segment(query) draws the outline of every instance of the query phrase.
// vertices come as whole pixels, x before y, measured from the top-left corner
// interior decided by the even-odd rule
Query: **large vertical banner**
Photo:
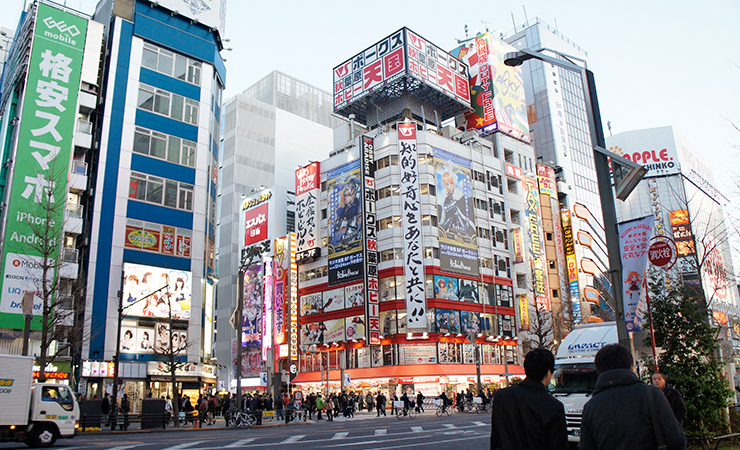
[[[87,29],[87,20],[40,2],[38,7],[27,75],[17,147],[14,159],[14,169],[9,199],[0,285],[0,318],[4,327],[23,329],[24,321],[21,307],[24,290],[40,292],[43,277],[41,264],[46,253],[48,268],[58,258],[61,245],[64,205],[66,198],[68,173],[77,115],[77,106],[82,62]],[[33,314],[38,317],[43,313],[42,298],[37,295],[34,299]],[[41,329],[40,316],[32,321],[32,329]],[[47,274],[47,286],[51,284],[54,274]],[[39,239],[44,236],[52,238],[40,244]],[[40,251],[50,244],[52,251]]]
[[[574,319],[581,316],[580,303],[580,293],[578,277],[578,266],[575,251],[571,212],[565,208],[561,213],[563,236],[563,249],[565,256],[567,270],[567,274],[570,290],[570,299],[572,303]]]
[[[474,220],[475,216],[471,178],[471,162],[459,156],[434,148],[434,161],[438,210],[438,234],[439,232],[441,270],[478,277],[479,273],[479,266],[477,240],[477,233]]]
[[[327,172],[328,208],[328,285],[334,285],[362,279],[363,275],[363,256],[362,245],[363,229],[362,192],[360,180],[360,159],[354,161]]]
[[[263,315],[264,311],[263,298],[264,293],[263,282],[263,263],[261,261],[246,268],[242,282],[244,293],[242,332],[243,359],[248,363],[242,368],[245,375],[255,375],[262,370],[264,363],[262,351]]]
[[[320,191],[320,162],[314,162],[306,166],[299,168],[295,174],[296,210],[295,220],[296,228],[296,249],[298,253],[297,257],[299,261],[313,257],[320,256],[316,254],[320,249],[318,226],[320,219],[320,210],[318,202]]]
[[[367,333],[366,337],[367,343],[377,346],[380,342],[379,297],[378,262],[377,228],[375,204],[375,184],[374,175],[375,171],[374,144],[373,138],[362,135],[361,141],[362,176],[363,184],[364,240],[363,248],[365,265],[364,276],[364,290],[366,296],[364,304],[365,308],[365,324],[362,328],[363,333]],[[352,300],[353,296],[345,294],[346,302],[355,306],[356,302]],[[348,324],[347,332],[350,329]]]
[[[296,237],[295,233],[289,233],[291,246],[290,249],[290,295],[289,303],[290,319],[289,337],[290,335],[290,347],[289,349],[290,359],[294,361],[298,359],[298,275],[298,268],[296,258]]]
[[[695,254],[695,243],[689,219],[689,213],[687,209],[669,211],[669,219],[671,224],[673,236],[675,241],[678,255],[683,256],[690,256]]]
[[[263,309],[262,338],[262,357],[263,361],[267,361],[268,348],[269,349],[273,348],[273,267],[273,262],[272,258],[265,258],[264,267],[264,286]]]
[[[648,261],[648,249],[650,240],[652,236],[652,228],[654,219],[652,215],[644,218],[619,224],[618,230],[619,234],[620,255],[622,263],[622,281],[624,312],[626,330],[630,332],[641,331],[646,303],[646,290],[645,277]]]
[[[416,137],[416,123],[397,123],[400,179],[400,192],[402,199],[402,225],[405,264],[407,325],[409,329],[424,329],[428,328],[426,315],[425,278],[423,260],[423,246],[421,230],[422,219],[419,180],[418,155]]]
[[[276,346],[287,343],[287,325],[290,317],[289,302],[290,295],[289,286],[290,243],[288,235],[275,240],[274,271],[274,320],[274,338]]]
[[[548,289],[547,268],[545,254],[545,250],[543,244],[543,235],[538,185],[536,181],[525,177],[522,180],[525,192],[526,210],[526,225],[530,246],[530,263],[534,281],[535,306],[540,310],[548,311],[551,309]]]

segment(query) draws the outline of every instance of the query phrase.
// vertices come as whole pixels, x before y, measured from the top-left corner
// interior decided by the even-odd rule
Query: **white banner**
[[[644,218],[619,224],[619,235],[620,255],[622,263],[622,282],[625,323],[628,332],[641,331],[646,304],[645,277],[648,260],[648,252],[649,242],[652,236],[652,229],[654,218],[652,215]]]
[[[427,314],[425,291],[421,226],[422,221],[419,182],[418,157],[416,143],[416,123],[402,123],[397,123],[398,135],[400,182],[400,190],[402,198],[402,217],[405,267],[407,323],[409,329],[427,329]]]
[[[301,252],[320,247],[318,231],[318,225],[320,222],[320,210],[318,201],[320,194],[320,162],[314,162],[306,166],[300,168],[296,171],[295,178],[296,206],[296,229],[297,241],[296,248],[297,252]]]

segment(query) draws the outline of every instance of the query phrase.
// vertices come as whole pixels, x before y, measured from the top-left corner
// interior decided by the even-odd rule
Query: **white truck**
[[[616,322],[601,323],[578,325],[564,338],[558,349],[555,360],[556,370],[553,377],[553,385],[550,389],[554,396],[564,404],[569,442],[580,442],[580,430],[583,408],[586,402],[590,399],[598,378],[594,364],[595,354],[605,345],[618,342]]]
[[[80,408],[73,392],[68,386],[60,384],[33,383],[33,357],[10,355],[0,355],[0,442],[23,442],[32,447],[52,447],[58,438],[72,438],[76,435],[80,414]]]

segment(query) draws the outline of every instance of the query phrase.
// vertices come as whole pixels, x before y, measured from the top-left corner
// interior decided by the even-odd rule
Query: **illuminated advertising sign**
[[[679,156],[676,146],[676,141],[670,126],[623,133],[607,137],[609,150],[629,160],[641,165],[648,170],[645,178],[676,174],[681,171],[681,164],[679,164]]]
[[[263,301],[264,289],[263,285],[264,281],[263,263],[260,261],[246,268],[242,282],[243,296],[244,302],[242,306],[243,310],[243,323],[241,324],[242,334],[242,346],[255,351],[258,358],[262,361],[262,346],[263,318],[264,308]]]
[[[289,301],[290,321],[290,360],[298,360],[298,272],[298,268],[296,258],[296,249],[295,245],[296,241],[296,237],[295,233],[290,233],[291,246],[290,271],[290,297]]]
[[[321,179],[320,178],[320,162],[314,162],[295,171],[295,179],[296,205],[295,221],[297,242],[296,247],[298,253],[295,259],[302,261],[309,259],[308,255],[309,251],[314,258],[321,255],[315,253],[320,250],[318,226],[320,219],[320,213],[319,200]]]
[[[406,279],[405,303],[407,312],[407,323],[409,329],[427,329],[427,310],[425,294],[423,256],[423,248],[421,228],[422,219],[419,181],[419,172],[416,133],[416,123],[397,123],[400,179],[400,194],[404,199],[401,212],[403,232],[402,230],[405,267],[404,272]]]
[[[529,331],[529,318],[528,299],[526,294],[520,294],[518,295],[520,314],[520,331]]]
[[[452,55],[466,63],[470,69],[469,83],[470,87],[472,112],[465,114],[466,130],[476,129],[484,135],[498,130],[530,143],[529,126],[525,105],[525,94],[521,67],[511,67],[504,64],[505,54],[517,50],[500,39],[485,33],[479,35],[472,41],[452,51]]]
[[[62,237],[69,165],[77,121],[77,105],[83,56],[88,24],[86,19],[66,12],[44,3],[39,3],[33,33],[22,105],[17,105],[21,115],[17,125],[17,146],[13,162],[14,169],[6,205],[2,267],[0,306],[0,321],[3,327],[24,329],[22,299],[24,291],[40,292],[44,275],[41,266],[44,256],[53,268],[59,255],[60,242],[54,242]],[[41,329],[42,297],[34,296],[32,330]],[[39,239],[39,233],[52,237],[52,240]],[[47,279],[49,287],[54,281]],[[29,244],[40,240],[44,243]]]
[[[328,284],[333,285],[362,279],[363,273],[363,251],[362,247],[363,229],[362,193],[360,175],[360,160],[356,160],[327,172],[328,210]]]
[[[375,171],[374,142],[372,138],[365,136],[361,136],[363,193],[364,231],[364,258],[365,264],[364,285],[350,286],[345,289],[345,301],[348,307],[365,306],[365,313],[362,331],[367,333],[366,339],[369,344],[378,345],[380,341],[379,294],[378,266],[377,223],[375,204],[375,184],[374,175]],[[346,335],[350,335],[348,324]],[[363,288],[367,296],[363,295]]]
[[[264,204],[245,211],[245,240],[244,245],[246,247],[265,240],[268,238],[268,204]]]
[[[540,193],[546,195],[550,196],[551,198],[558,199],[557,191],[557,187],[556,183],[554,170],[552,167],[540,164],[537,164],[538,180]]]
[[[172,318],[180,320],[189,320],[191,316],[191,296],[192,276],[191,272],[128,263],[124,263],[123,305],[127,316],[169,318],[171,312]]]
[[[267,359],[267,352],[273,345],[273,330],[272,326],[273,308],[273,262],[271,258],[265,258],[264,269],[264,290],[262,334],[263,334],[262,345],[262,358],[265,362]],[[276,328],[277,326],[277,319],[276,321]]]
[[[543,239],[542,223],[539,198],[539,193],[536,181],[528,178],[523,178],[523,182],[526,200],[526,206],[527,230],[530,246],[530,262],[534,280],[535,305],[540,310],[550,311],[550,304],[548,288],[547,269]]]
[[[682,210],[670,211],[669,214],[673,234],[678,254],[682,256],[687,256],[694,255],[696,251],[694,239],[689,220],[689,215],[688,210]]]
[[[287,325],[290,316],[289,305],[290,291],[289,284],[290,244],[288,236],[275,240],[274,270],[275,268],[274,307],[275,324],[274,335],[276,345],[287,343]]]
[[[470,107],[470,93],[468,84],[469,72],[466,64],[407,29],[402,28],[344,62],[333,69],[333,85],[334,111],[339,110],[373,92],[381,89],[386,85],[406,76],[413,77],[443,94]]]
[[[471,164],[468,159],[434,148],[434,164],[436,183],[438,214],[438,228],[440,247],[440,270],[478,277],[479,272],[479,265],[474,205],[472,191],[471,172]]]
[[[570,294],[573,310],[574,318],[580,322],[582,314],[581,315],[578,273],[578,266],[575,251],[572,221],[570,210],[563,210],[561,213],[561,221],[563,233],[563,251],[565,255],[565,261],[570,289]]]

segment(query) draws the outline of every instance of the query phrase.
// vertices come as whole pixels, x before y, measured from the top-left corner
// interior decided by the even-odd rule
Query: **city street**
[[[200,430],[137,432],[108,434],[94,433],[83,434],[71,440],[58,440],[55,448],[126,450],[204,450],[228,448],[247,448],[258,447],[296,449],[342,448],[383,450],[421,447],[425,449],[448,449],[452,447],[459,450],[487,447],[490,434],[490,418],[489,414],[456,413],[451,416],[436,417],[433,413],[428,412],[411,419],[407,417],[402,420],[390,416],[378,418],[374,414],[358,413],[354,419],[338,419],[331,424],[325,421],[300,424],[258,427],[251,429],[207,428]],[[22,444],[0,444],[0,449],[23,449],[28,447]]]

